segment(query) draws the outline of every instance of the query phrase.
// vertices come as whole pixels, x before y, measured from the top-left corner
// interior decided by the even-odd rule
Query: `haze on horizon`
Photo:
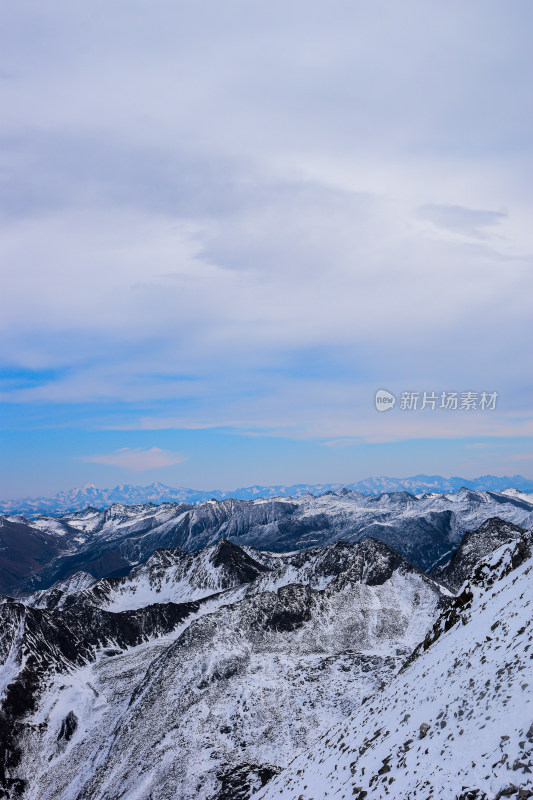
[[[161,483],[202,488],[305,483],[350,483],[372,475],[522,475],[533,479],[532,293],[533,285],[533,118],[532,7],[530,2],[377,2],[205,3],[136,0],[79,4],[20,2],[4,7],[0,39],[0,183],[0,261],[2,265],[0,470],[1,497],[48,495],[74,486]],[[400,410],[376,413],[373,397],[379,388],[394,392],[498,392],[493,411]]]

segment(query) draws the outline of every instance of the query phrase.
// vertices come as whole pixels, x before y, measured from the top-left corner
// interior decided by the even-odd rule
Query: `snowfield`
[[[513,562],[517,557],[518,543],[503,545],[478,569],[474,579],[465,583],[455,607],[457,619],[447,631],[444,621],[451,618],[450,611],[445,612],[442,626],[437,623],[436,630],[442,634],[382,690],[368,700],[349,720],[332,727],[322,739],[292,762],[290,767],[258,794],[256,800],[318,800],[324,798],[349,798],[456,799],[512,797],[529,797],[533,790],[532,762],[533,748],[533,627],[533,563],[531,557],[513,571]]]

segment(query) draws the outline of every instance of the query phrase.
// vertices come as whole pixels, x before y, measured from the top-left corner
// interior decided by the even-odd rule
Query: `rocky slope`
[[[382,540],[421,568],[428,569],[437,563],[444,564],[467,530],[474,530],[490,517],[496,517],[528,528],[533,522],[533,505],[520,498],[493,492],[479,492],[463,489],[456,494],[445,495],[427,494],[417,497],[406,492],[388,493],[373,497],[345,490],[316,497],[309,495],[299,498],[245,501],[234,500],[210,501],[199,505],[175,504],[132,506],[115,505],[103,511],[91,509],[55,518],[40,517],[30,521],[20,517],[0,517],[0,542],[13,525],[18,526],[18,542],[46,536],[50,552],[29,561],[10,545],[12,538],[7,537],[0,564],[0,592],[11,593],[43,589],[82,570],[97,578],[111,575],[122,576],[146,560],[158,549],[179,548],[191,552],[227,539],[239,545],[278,552],[300,550],[344,540],[354,542],[370,537]]]
[[[525,798],[533,796],[533,613],[531,537],[522,536],[504,544],[476,565],[471,577],[441,616],[402,670],[382,690],[368,699],[349,719],[333,726],[319,741],[293,761],[290,766],[255,796],[259,800],[320,800],[327,798],[370,800],[449,798],[453,800],[495,800],[502,797]]]
[[[496,517],[488,519],[478,528],[474,531],[467,531],[458,548],[454,551],[450,560],[444,567],[438,566],[432,570],[432,574],[451,588],[457,591],[472,571],[477,562],[485,556],[491,553],[500,545],[512,539],[520,539],[525,529]]]

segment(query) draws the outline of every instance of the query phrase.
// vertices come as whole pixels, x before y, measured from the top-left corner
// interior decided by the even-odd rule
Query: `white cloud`
[[[183,453],[169,451],[157,447],[153,447],[149,449],[133,448],[122,448],[108,454],[97,455],[84,457],[82,460],[86,462],[101,464],[118,467],[138,472],[140,472],[172,466],[183,462],[187,458]]]

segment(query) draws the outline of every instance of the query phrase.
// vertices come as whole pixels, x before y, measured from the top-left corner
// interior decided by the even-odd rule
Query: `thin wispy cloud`
[[[100,464],[122,468],[136,472],[141,472],[168,467],[184,462],[187,457],[181,453],[165,450],[157,447],[153,447],[149,449],[133,448],[122,448],[110,453],[83,457],[82,460],[89,463]]]
[[[457,205],[439,205],[429,204],[419,209],[419,216],[423,219],[429,220],[436,226],[474,238],[485,239],[490,235],[485,229],[495,227],[507,217],[507,212],[467,208]]]

